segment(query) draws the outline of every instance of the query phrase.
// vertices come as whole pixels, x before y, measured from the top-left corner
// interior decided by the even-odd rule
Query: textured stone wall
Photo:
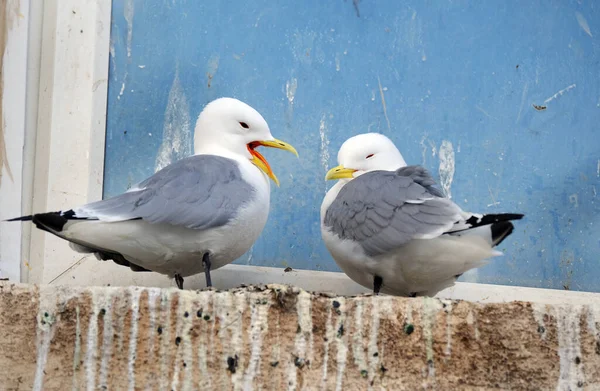
[[[148,389],[181,390],[211,389],[402,390],[432,389],[445,390],[475,389],[552,390],[600,390],[600,304],[548,306],[519,302],[500,304],[481,304],[424,298],[408,299],[379,296],[337,297],[311,294],[296,288],[283,286],[249,287],[226,291],[186,291],[139,288],[89,288],[19,285],[4,283],[0,291],[0,390],[59,390],[76,389],[139,390]]]

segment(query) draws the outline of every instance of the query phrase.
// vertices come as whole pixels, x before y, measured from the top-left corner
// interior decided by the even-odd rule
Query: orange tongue
[[[272,175],[272,171],[270,166],[266,160],[263,155],[261,155],[258,151],[254,150],[252,145],[249,144],[248,147],[249,152],[254,156],[260,160],[267,168]]]

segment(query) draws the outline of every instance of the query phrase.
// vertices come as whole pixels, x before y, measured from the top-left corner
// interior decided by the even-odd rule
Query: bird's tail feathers
[[[491,248],[500,245],[514,230],[514,226],[510,221],[521,219],[524,215],[512,214],[504,214],[502,215],[484,215],[480,217],[474,217],[456,224],[453,230],[446,233],[452,236],[459,236],[476,235],[485,239]],[[496,255],[502,255],[501,253]]]
[[[33,219],[33,215],[30,215],[26,216],[22,216],[10,219],[2,220],[6,222],[23,221],[30,221]]]

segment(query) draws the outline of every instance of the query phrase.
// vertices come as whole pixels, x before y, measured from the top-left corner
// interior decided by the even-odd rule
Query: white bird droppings
[[[455,155],[452,143],[447,140],[443,140],[439,149],[439,173],[441,185],[444,191],[448,198],[451,198],[451,185],[453,181],[453,177],[455,172]]]
[[[591,37],[593,37],[588,23],[584,16],[579,12],[575,12],[575,16],[577,21],[579,25],[583,30],[583,31]]]
[[[292,78],[290,81],[286,82],[286,95],[290,105],[293,105],[297,88],[298,87],[298,83],[296,78]]]
[[[572,306],[568,305],[556,305],[553,312],[557,323],[557,330],[558,334],[560,366],[559,382],[557,386],[557,391],[580,389],[580,384],[584,384],[583,362],[581,364],[581,348],[580,325],[582,307],[578,305]]]
[[[176,161],[188,156],[192,154],[192,144],[191,121],[189,111],[189,107],[186,96],[181,85],[178,72],[176,72],[171,88],[169,92],[167,104],[164,116],[163,131],[162,142],[157,155],[155,163],[155,172]]]

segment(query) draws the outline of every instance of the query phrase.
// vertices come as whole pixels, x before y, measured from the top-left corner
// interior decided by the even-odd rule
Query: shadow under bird
[[[369,133],[355,136],[344,142],[338,153],[338,166],[331,169],[326,175],[326,180],[339,180],[325,195],[321,208],[321,233],[326,247],[340,268],[355,282],[374,291],[397,296],[433,296],[440,291],[451,286],[465,271],[485,265],[487,259],[503,254],[494,248],[513,232],[514,227],[510,220],[520,220],[523,214],[477,214],[465,212],[435,187],[435,181],[422,166],[407,166],[401,154],[391,140],[381,134]]]
[[[273,137],[266,121],[257,111],[245,103],[231,98],[220,98],[209,103],[199,115],[195,128],[194,155],[180,160],[162,169],[121,195],[64,211],[35,214],[16,218],[8,221],[31,221],[39,228],[68,241],[74,250],[83,253],[94,253],[99,260],[112,260],[117,264],[130,267],[134,271],[154,271],[174,278],[178,287],[183,290],[183,277],[205,272],[207,286],[212,286],[210,271],[231,263],[249,250],[261,233],[268,218],[270,199],[270,179],[280,185],[267,160],[255,149],[260,146],[282,149],[298,155],[292,146]]]

